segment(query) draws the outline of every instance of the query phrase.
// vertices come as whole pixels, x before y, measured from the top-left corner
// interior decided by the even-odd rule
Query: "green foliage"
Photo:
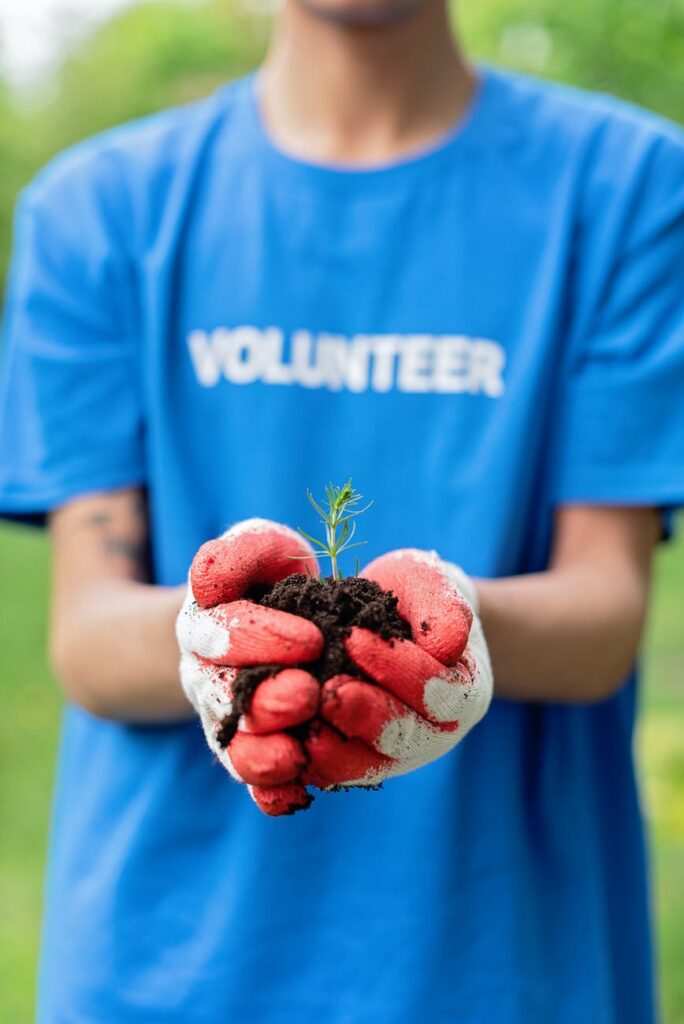
[[[54,152],[75,141],[116,124],[140,117],[165,107],[191,101],[207,94],[224,81],[244,74],[257,64],[265,48],[268,22],[246,14],[238,4],[222,1],[190,6],[176,1],[172,2],[150,2],[124,11],[103,26],[66,58],[56,77],[51,101],[33,116],[40,122],[46,150]]]
[[[128,8],[95,30],[65,55],[41,102],[28,105],[12,94],[0,77],[0,294],[5,283],[10,249],[12,210],[18,190],[55,154],[75,142],[117,124],[140,117],[169,106],[189,102],[209,93],[223,82],[242,75],[257,65],[264,51],[269,27],[268,19],[247,13],[236,0],[214,0],[191,6],[178,0],[164,0]]]
[[[341,580],[343,575],[338,563],[339,556],[346,550],[363,545],[365,541],[354,541],[356,526],[355,519],[369,508],[371,503],[361,508],[357,507],[362,499],[362,495],[355,491],[350,478],[341,488],[329,483],[325,491],[325,502],[321,505],[315,500],[310,490],[307,489],[307,498],[320,517],[320,521],[325,530],[325,540],[321,541],[306,532],[300,526],[298,529],[302,536],[313,544],[318,553],[328,557],[331,563],[331,573],[333,580]]]
[[[123,11],[79,42],[64,57],[43,103],[26,107],[0,85],[0,289],[6,272],[11,226],[11,208],[18,189],[50,157],[69,144],[115,124],[204,95],[221,82],[240,75],[256,65],[264,51],[270,24],[268,18],[251,12],[237,0],[208,0],[190,5],[179,0],[156,0]],[[680,72],[684,64],[684,5],[681,0],[578,0],[573,4],[560,4],[552,0],[461,0],[456,11],[470,52],[484,59],[590,88],[613,92],[684,122],[684,92]]]
[[[560,4],[552,0],[463,0],[458,9],[464,35],[471,51],[487,60],[598,91],[610,92],[647,107],[680,122],[684,121],[684,93],[681,70],[684,65],[684,4],[679,0],[576,0],[571,4]]]
[[[19,189],[40,162],[40,155],[30,137],[26,137],[25,126],[16,108],[12,97],[4,83],[0,79],[0,293],[5,278],[9,255],[9,246],[12,230],[13,209],[16,195]]]

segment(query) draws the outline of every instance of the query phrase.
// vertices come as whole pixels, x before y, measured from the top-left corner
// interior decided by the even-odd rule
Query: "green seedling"
[[[332,579],[337,581],[342,580],[343,576],[338,561],[340,555],[351,548],[363,545],[366,541],[355,541],[356,524],[355,519],[369,508],[372,502],[360,508],[358,507],[363,498],[352,486],[351,477],[341,488],[329,483],[325,490],[325,501],[320,505],[307,488],[307,498],[320,517],[320,521],[325,529],[325,541],[318,540],[298,526],[299,533],[313,544],[317,554],[330,558]],[[358,560],[355,574],[358,575]]]

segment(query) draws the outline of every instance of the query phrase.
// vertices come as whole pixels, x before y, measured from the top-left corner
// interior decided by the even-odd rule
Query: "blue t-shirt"
[[[439,146],[391,166],[355,171],[297,162],[272,146],[260,121],[253,78],[222,89],[205,101],[106,134],[63,155],[28,188],[20,205],[8,303],[0,418],[0,506],[8,515],[37,516],[80,493],[142,483],[149,491],[155,580],[180,584],[198,545],[243,517],[260,516],[309,527],[305,491],[348,478],[375,503],[361,525],[368,558],[402,545],[435,549],[473,574],[490,577],[540,570],[548,559],[554,505],[567,502],[672,506],[684,499],[684,144],[677,128],[617,102],[487,69],[467,117]],[[198,723],[150,728],[100,720],[73,706],[65,713],[49,864],[39,1003],[40,1024],[401,1024],[415,1021],[502,1024],[647,1024],[655,1018],[645,850],[631,751],[636,693],[632,677],[615,697],[593,707],[495,702],[482,724],[447,757],[369,793],[319,794],[310,812],[269,820],[210,757]]]

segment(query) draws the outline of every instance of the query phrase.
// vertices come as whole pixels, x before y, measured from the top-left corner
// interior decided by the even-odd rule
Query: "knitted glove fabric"
[[[325,641],[319,629],[307,619],[264,607],[244,598],[253,586],[273,584],[308,565],[313,573],[318,568],[310,546],[293,530],[274,522],[254,518],[235,525],[220,538],[202,546],[193,561],[185,600],[177,619],[176,633],[181,653],[180,676],[184,692],[199,715],[209,748],[235,779],[248,785],[253,798],[266,813],[281,814],[309,804],[310,798],[301,782],[296,782],[306,766],[306,756],[299,741],[285,731],[317,714],[321,690],[315,679],[302,668],[285,668],[262,681],[253,695],[249,713],[240,719],[240,727],[227,745],[221,741],[221,724],[233,709],[232,685],[240,668],[259,665],[296,666],[318,659]]]
[[[414,640],[384,640],[369,630],[354,628],[344,643],[348,654],[360,671],[359,676],[341,675],[329,679],[322,688],[320,716],[335,729],[321,728],[304,743],[308,759],[307,781],[322,788],[338,785],[368,786],[421,767],[450,751],[485,714],[491,699],[493,683],[491,664],[481,624],[475,610],[477,601],[473,583],[459,568],[440,559],[436,553],[407,549],[386,554],[370,564],[362,574],[398,596],[398,611],[411,624]]]

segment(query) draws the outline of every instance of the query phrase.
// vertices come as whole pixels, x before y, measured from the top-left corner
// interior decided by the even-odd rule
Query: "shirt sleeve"
[[[610,169],[597,169],[593,205],[582,228],[586,240],[578,258],[577,330],[565,379],[561,405],[559,448],[555,462],[555,501],[657,506],[668,510],[684,503],[684,143],[674,128],[671,133],[622,147],[612,154]],[[628,187],[617,189],[615,181],[626,181]]]
[[[0,381],[0,514],[39,522],[46,512],[82,493],[144,483],[143,418],[139,386],[132,272],[117,240],[116,213],[107,207],[86,175],[67,170],[31,186],[19,201],[15,222],[15,238],[5,310]]]

